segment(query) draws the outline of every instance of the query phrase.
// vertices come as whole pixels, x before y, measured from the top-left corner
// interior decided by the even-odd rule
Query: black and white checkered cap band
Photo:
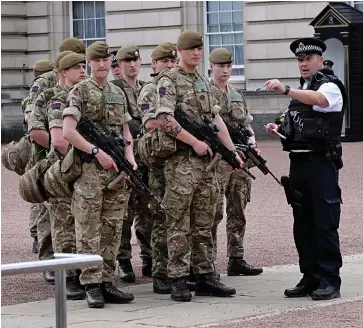
[[[321,53],[322,53],[322,48],[318,46],[314,45],[305,45],[302,43],[300,43],[298,47],[295,51],[295,54],[311,52],[312,51],[317,51]]]

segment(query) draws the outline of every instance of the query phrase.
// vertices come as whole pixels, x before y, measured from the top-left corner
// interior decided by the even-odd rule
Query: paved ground
[[[252,200],[247,209],[246,258],[249,262],[266,267],[277,265],[297,263],[297,256],[292,237],[292,222],[291,209],[286,203],[283,191],[272,178],[263,175],[255,168],[253,173],[258,177],[252,188]],[[347,143],[343,145],[344,157],[344,167],[341,171],[340,183],[343,193],[343,201],[340,231],[342,254],[347,255],[363,253],[363,245],[361,241],[363,224],[361,219],[363,192],[363,175],[361,167],[363,160],[363,143]],[[2,263],[7,263],[34,260],[36,256],[30,253],[31,241],[28,231],[28,216],[29,206],[18,196],[18,176],[2,167],[2,214]],[[8,277],[2,278],[2,305],[7,305],[41,300],[54,297],[54,289],[43,282],[41,274]],[[281,151],[279,142],[260,142],[260,147],[270,169],[279,177],[288,173],[288,155]],[[223,274],[226,270],[227,260],[225,256],[225,233],[223,222],[219,230],[219,251],[217,263],[217,269]],[[141,278],[140,260],[138,255],[139,249],[134,239],[133,262],[137,277],[137,283],[151,282]],[[292,315],[283,315],[285,320],[289,320],[301,328],[314,326],[298,324]],[[317,317],[320,311],[328,313],[326,309],[317,309],[304,316],[311,321],[310,316]],[[277,323],[275,327],[292,327],[291,324],[282,325]],[[260,327],[270,327],[267,323]],[[290,283],[295,284],[299,277]],[[338,305],[339,309],[344,309],[342,305]],[[362,303],[356,302],[354,302],[362,307]],[[242,327],[237,324],[231,327]],[[346,303],[344,306],[350,308]]]

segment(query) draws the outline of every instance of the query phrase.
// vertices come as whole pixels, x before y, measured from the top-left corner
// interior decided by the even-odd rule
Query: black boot
[[[172,289],[172,282],[167,278],[162,278],[154,277],[153,280],[153,292],[159,294],[170,294]]]
[[[231,296],[235,294],[236,294],[236,290],[233,288],[228,287],[218,281],[213,273],[209,274],[206,274],[198,276],[197,279],[195,293],[196,296],[217,296],[222,297]]]
[[[82,300],[86,298],[86,294],[84,290],[82,289],[78,279],[78,277],[67,277],[66,282],[66,294],[67,300]]]
[[[108,283],[102,283],[101,285],[101,289],[104,299],[106,303],[110,303],[121,304],[128,303],[134,300],[134,296],[130,293],[124,293],[115,287],[111,282],[106,282]]]
[[[262,268],[256,268],[247,263],[246,261],[241,258],[230,258],[228,264],[227,275],[230,276],[236,276],[240,275],[251,276],[262,274],[263,270]]]
[[[192,297],[192,295],[189,290],[187,286],[186,279],[184,278],[175,278],[177,279],[173,279],[172,284],[171,298],[175,301],[182,301],[187,302],[191,301]]]
[[[48,284],[54,285],[55,283],[55,275],[54,271],[45,271],[44,273],[43,271],[43,276],[45,280]]]
[[[119,275],[120,279],[124,282],[131,283],[135,282],[135,274],[134,274],[132,265],[130,259],[120,259],[122,260],[118,260],[119,264]]]
[[[34,237],[33,243],[32,246],[32,253],[37,254],[39,253],[39,246],[37,237]]]
[[[105,304],[105,301],[101,291],[100,286],[99,284],[89,284],[85,286],[87,303],[89,308],[103,308]]]
[[[142,275],[146,277],[152,277],[152,258],[148,257],[142,259],[143,264],[142,265]]]
[[[339,289],[336,288],[331,286],[320,286],[319,288],[311,293],[311,298],[314,300],[330,300],[336,298],[340,298],[341,296]]]

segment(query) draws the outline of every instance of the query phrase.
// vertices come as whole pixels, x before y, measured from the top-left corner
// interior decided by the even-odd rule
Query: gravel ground
[[[247,230],[245,240],[246,260],[254,265],[269,266],[297,263],[298,259],[293,240],[292,231],[292,216],[291,209],[287,204],[283,190],[270,176],[264,176],[254,167],[253,172],[257,178],[252,187],[252,200],[247,209]],[[341,171],[340,183],[343,194],[343,201],[340,232],[342,255],[349,255],[363,253],[362,232],[362,225],[363,174],[361,168],[363,161],[363,142],[357,143],[347,143],[343,144],[344,158],[344,167]],[[2,181],[1,189],[2,239],[1,248],[2,263],[7,263],[36,260],[37,256],[31,253],[32,240],[29,236],[28,222],[29,204],[24,202],[18,194],[18,176],[2,167],[1,177]],[[54,287],[47,285],[40,274],[20,275],[2,278],[2,305],[7,305],[39,300],[54,297]],[[281,151],[279,142],[265,141],[258,144],[261,149],[269,167],[278,178],[288,173],[289,164],[287,154]],[[216,265],[219,272],[225,273],[227,265],[225,227],[223,221],[219,230],[219,251]],[[137,284],[151,282],[151,279],[141,278],[141,262],[139,256],[139,251],[135,238],[133,238],[133,264],[137,279]],[[345,307],[349,308],[349,304],[337,306],[343,318],[349,319],[349,312],[345,313]],[[288,314],[291,318],[292,325],[285,327],[293,327],[297,326],[296,314]],[[334,321],[335,327],[347,327]],[[253,327],[244,323],[241,327]],[[267,325],[263,325],[259,327],[273,327]],[[300,328],[308,327],[299,324]],[[313,311],[325,311],[323,309]],[[274,327],[280,327],[277,323]],[[361,302],[356,304],[362,306]]]

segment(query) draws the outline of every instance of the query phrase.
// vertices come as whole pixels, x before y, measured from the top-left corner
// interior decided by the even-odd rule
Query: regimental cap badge
[[[111,55],[111,51],[110,48],[106,48],[108,49],[106,51],[107,55]]]
[[[139,52],[136,50],[134,53],[137,58],[139,56]]]
[[[172,56],[175,56],[176,54],[175,50],[172,50]]]

